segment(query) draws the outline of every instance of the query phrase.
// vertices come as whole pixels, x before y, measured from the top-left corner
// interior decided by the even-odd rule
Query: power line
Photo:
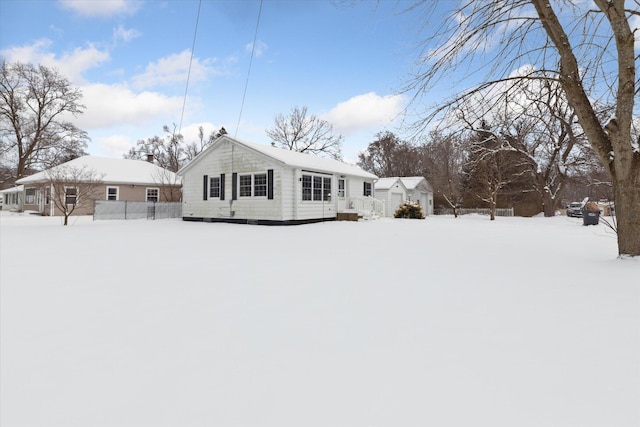
[[[236,138],[238,130],[243,111],[249,79],[251,71],[252,63],[256,46],[257,37],[260,20],[263,1],[264,0],[260,0],[260,4],[258,16],[256,25],[255,30],[251,53],[249,66],[242,99],[238,120],[235,131],[234,136]]]
[[[202,0],[200,0],[198,6],[197,16],[196,20],[194,33],[191,52],[189,64],[186,84],[184,96],[183,100],[183,104],[181,113],[178,133],[180,134],[183,121],[183,119],[186,103],[188,89],[193,58],[195,47],[198,26],[201,7]]]

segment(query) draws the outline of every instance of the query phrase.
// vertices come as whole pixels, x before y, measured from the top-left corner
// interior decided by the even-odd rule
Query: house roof
[[[204,157],[210,150],[226,141],[234,143],[273,159],[285,165],[313,171],[333,173],[367,178],[372,179],[377,179],[377,176],[365,171],[359,167],[336,160],[283,149],[266,145],[252,143],[234,138],[224,135],[217,140],[188,164],[179,170],[178,173],[180,175],[187,171],[190,167]]]
[[[391,188],[397,183],[399,182],[404,186],[403,182],[401,181],[399,177],[387,177],[385,178],[381,178],[376,182],[374,186],[375,190],[387,190]]]
[[[101,175],[101,181],[105,183],[122,183],[142,185],[145,184],[154,185],[165,184],[180,184],[181,180],[176,174],[151,163],[146,161],[127,159],[110,158],[91,156],[83,156],[52,168],[17,180],[16,183],[25,184],[47,181],[49,180],[49,173],[59,170],[64,171],[64,168],[68,168],[93,170],[97,175]]]
[[[378,182],[375,187],[376,189],[380,189],[382,190],[390,188],[396,182],[394,181],[400,180],[406,188],[406,189],[410,191],[414,190],[422,183],[424,183],[424,187],[429,191],[433,191],[431,186],[425,178],[421,176],[414,176],[410,177],[392,177],[380,178]],[[380,185],[386,185],[387,182],[390,182],[387,187],[378,187],[378,184],[381,183]]]
[[[19,185],[19,186],[10,187],[6,189],[2,190],[0,190],[0,194],[12,193],[16,192],[20,192],[24,191],[24,187],[23,185]]]

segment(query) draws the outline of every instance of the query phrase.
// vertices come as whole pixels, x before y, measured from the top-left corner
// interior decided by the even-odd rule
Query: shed
[[[407,198],[407,190],[404,184],[399,177],[391,177],[387,178],[380,178],[375,184],[375,191],[374,198],[384,201],[385,207],[385,217],[393,217],[395,212],[398,208]]]
[[[375,197],[379,199],[384,200],[387,207],[385,211],[386,216],[392,217],[400,204],[406,201],[409,201],[420,204],[425,215],[433,215],[433,190],[431,186],[425,178],[421,176],[413,176],[411,177],[390,177],[380,178],[375,185]]]
[[[421,176],[413,176],[411,177],[402,177],[400,178],[407,190],[407,200],[417,202],[422,206],[424,214],[427,216],[433,214],[434,203],[433,202],[433,188],[425,178]]]

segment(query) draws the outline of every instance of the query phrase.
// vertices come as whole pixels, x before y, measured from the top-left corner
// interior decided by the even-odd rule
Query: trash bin
[[[584,226],[593,225],[598,225],[599,221],[600,211],[595,211],[583,210],[583,224]]]

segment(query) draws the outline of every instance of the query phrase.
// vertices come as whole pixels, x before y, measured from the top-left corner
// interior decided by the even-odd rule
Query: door
[[[338,178],[337,183],[338,187],[337,190],[337,212],[343,212],[349,208],[348,204],[347,183],[346,178]]]
[[[399,207],[402,203],[403,196],[402,193],[391,193],[391,204],[390,208],[391,208],[389,212],[387,212],[387,216],[393,216],[395,212]]]

